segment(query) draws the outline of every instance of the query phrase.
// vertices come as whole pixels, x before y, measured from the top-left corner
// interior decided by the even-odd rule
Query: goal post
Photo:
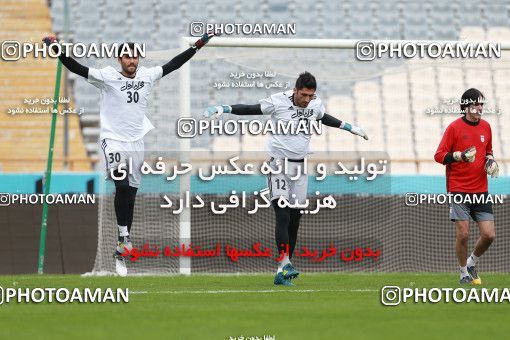
[[[179,94],[181,98],[180,103],[180,117],[183,118],[191,117],[191,111],[190,96],[191,94],[190,63],[186,63],[180,68],[179,79]],[[179,238],[181,244],[189,244],[191,239],[191,213],[189,207],[184,207],[179,220]],[[189,162],[189,156],[191,149],[191,141],[187,138],[182,138],[179,140],[180,158],[181,162]],[[179,257],[179,273],[186,275],[191,275],[191,258],[187,257]],[[180,177],[180,192],[190,191],[190,175],[185,175]],[[181,49],[184,50],[190,46],[188,41],[183,38],[181,41]]]

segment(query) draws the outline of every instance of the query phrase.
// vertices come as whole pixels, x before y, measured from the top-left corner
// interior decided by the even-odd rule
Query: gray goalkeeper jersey
[[[309,121],[322,119],[325,113],[325,108],[321,100],[317,97],[311,101],[306,108],[297,107],[293,103],[293,90],[274,94],[267,98],[260,100],[262,114],[271,115],[273,126],[277,127],[278,121],[283,121],[284,124],[293,124],[297,125],[300,120],[305,120]],[[280,158],[301,159],[307,156],[310,152],[310,141],[311,135],[303,132],[293,134],[271,134],[266,145],[266,150],[271,157]]]

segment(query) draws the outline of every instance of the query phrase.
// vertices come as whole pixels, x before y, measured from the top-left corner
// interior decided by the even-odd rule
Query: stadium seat
[[[335,133],[339,132],[334,130],[332,131],[328,131],[328,130],[332,129],[325,126],[323,126],[322,134],[313,134],[311,137],[311,149],[315,152],[326,152],[329,150],[328,139],[328,137],[327,139],[329,133]]]
[[[430,161],[426,162],[420,162],[419,165],[419,169],[418,173],[420,174],[431,175],[445,175],[445,166],[438,163],[432,160]]]
[[[213,140],[212,150],[215,152],[232,151],[239,151],[241,150],[241,146],[239,136],[216,136]]]
[[[241,150],[244,152],[263,152],[265,149],[265,147],[268,136],[260,135],[253,135],[247,134],[242,136],[242,141]]]
[[[464,89],[462,84],[463,80],[462,74],[462,70],[458,68],[448,67],[448,65],[437,67],[438,91],[442,99],[449,99],[458,98],[465,89]]]
[[[483,10],[485,14],[486,22],[487,27],[502,26],[507,26],[509,21],[508,10],[508,3],[499,3],[495,2],[493,3],[489,2],[483,5]]]
[[[484,120],[488,121],[491,126],[492,130],[492,138],[493,150],[495,155],[502,155],[504,151],[503,145],[500,136],[500,132],[506,130],[501,129],[500,122],[500,116],[493,114],[487,114],[483,116]],[[487,103],[487,107],[494,107],[494,103],[491,102]],[[504,133],[501,134],[504,135]]]
[[[438,117],[428,117],[428,120],[423,120],[419,123],[416,124],[415,134],[416,148],[417,158],[421,160],[422,159],[432,159],[438,146],[442,136],[439,132],[439,121]]]
[[[506,27],[490,27],[487,31],[487,40],[490,41],[510,41],[510,28]]]
[[[469,63],[470,68],[466,70],[466,87],[469,88],[473,87],[477,88],[488,96],[492,94],[493,86],[492,80],[491,73],[488,63],[479,62],[477,63]]]
[[[474,26],[467,26],[461,27],[461,29],[459,35],[459,40],[474,41],[481,41],[485,40],[485,36],[486,34],[483,28],[483,27],[472,25]]]
[[[391,165],[391,174],[396,175],[401,175],[416,174],[417,172],[417,166],[415,162],[403,162],[397,161],[399,162],[392,162]],[[398,157],[398,153],[390,152],[390,159],[394,159]]]

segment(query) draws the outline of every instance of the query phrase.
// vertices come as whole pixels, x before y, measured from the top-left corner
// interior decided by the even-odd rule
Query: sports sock
[[[126,226],[120,226],[119,224],[118,228],[119,232],[119,238],[122,238],[126,236],[129,236],[128,227]]]
[[[138,188],[129,186],[129,203],[128,218],[127,225],[128,231],[130,234],[133,220],[135,203],[137,191],[137,189]]]
[[[472,253],[468,258],[467,263],[467,267],[475,266],[479,258],[478,256],[474,255],[474,253]]]
[[[284,257],[278,264],[277,273],[282,272],[284,266],[290,263],[291,263],[289,259],[288,255],[284,255]]]
[[[289,234],[290,212],[290,208],[286,207],[282,208],[278,206],[277,200],[273,200],[272,204],[275,211],[276,221],[275,233],[275,237],[278,253],[278,258],[282,252],[286,252],[288,244],[290,248],[289,241]]]
[[[301,216],[302,216],[299,209],[290,209],[290,213],[289,234],[289,244],[290,242],[289,253],[291,259],[296,245],[299,226]]]
[[[467,269],[467,266],[461,267],[460,265],[460,277],[461,279],[466,276],[469,276]]]
[[[115,181],[116,192],[115,193],[114,204],[117,221],[119,228],[119,235],[118,240],[119,242],[123,241],[123,237],[129,236],[130,231],[133,219],[135,199],[136,197],[137,188],[130,186],[127,178]]]

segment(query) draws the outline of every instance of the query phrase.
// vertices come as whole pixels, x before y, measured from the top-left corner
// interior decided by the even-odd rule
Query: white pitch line
[[[242,293],[288,293],[286,292],[295,293],[304,293],[327,292],[379,292],[379,290],[367,289],[354,289],[350,290],[344,289],[334,289],[330,290],[324,289],[293,289],[291,288],[287,290],[221,290],[202,290],[186,291],[182,290],[178,291],[130,291],[129,294],[219,294]]]

